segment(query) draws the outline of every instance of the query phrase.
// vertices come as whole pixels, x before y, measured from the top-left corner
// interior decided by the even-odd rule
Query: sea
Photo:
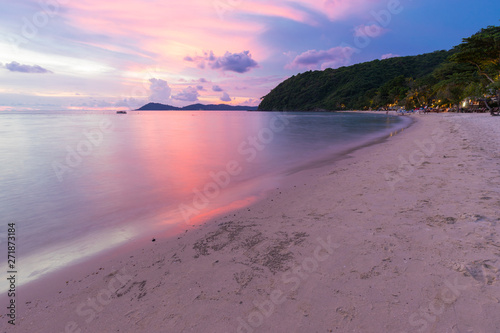
[[[128,111],[127,115],[108,111],[2,111],[0,115],[0,241],[6,266],[9,224],[15,228],[15,258],[19,285],[35,280],[46,274],[83,261],[142,238],[166,235],[182,229],[194,228],[208,219],[251,204],[263,198],[266,192],[283,184],[290,174],[327,164],[334,166],[336,160],[353,150],[399,132],[409,125],[409,118],[365,113],[329,112],[161,111]],[[0,285],[0,292],[7,287],[5,283]]]

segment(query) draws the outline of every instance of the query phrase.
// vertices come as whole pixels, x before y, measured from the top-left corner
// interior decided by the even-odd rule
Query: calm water
[[[0,113],[0,215],[4,224],[0,229],[2,244],[6,238],[6,223],[15,221],[17,228],[17,246],[21,283],[34,279],[45,273],[148,234],[157,235],[183,223],[193,225],[210,216],[250,204],[259,198],[265,191],[278,185],[285,174],[345,150],[387,135],[407,125],[407,118],[367,114],[323,113],[198,112],[129,112],[126,116],[110,113],[40,112],[36,113],[16,112]]]

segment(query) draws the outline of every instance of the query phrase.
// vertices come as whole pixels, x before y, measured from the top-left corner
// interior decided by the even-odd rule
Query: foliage
[[[293,76],[280,84],[262,99],[259,110],[283,111],[288,110],[306,111],[311,110],[332,110],[377,108],[398,105],[410,108],[428,105],[456,105],[466,97],[480,97],[489,89],[499,89],[498,76],[500,72],[500,27],[489,27],[469,38],[465,38],[463,43],[449,51],[441,51],[415,56],[400,57],[373,61],[335,69],[328,69],[321,71],[310,71]]]
[[[478,73],[488,81],[477,83],[469,87],[468,91],[472,91],[475,94],[486,94],[496,92],[498,100],[500,100],[500,27],[496,26],[490,26],[468,38],[464,38],[462,43],[455,47],[455,53],[449,60],[461,64],[468,64],[474,66]]]
[[[383,106],[404,99],[409,88],[406,82],[408,78],[421,78],[432,73],[435,68],[449,57],[451,53],[446,51],[438,51],[433,53],[416,56],[400,57],[373,61],[335,69],[327,69],[323,71],[309,71],[292,77],[284,81],[264,97],[259,107],[260,110],[308,110],[321,109],[336,110],[344,108],[351,109],[359,109]]]
[[[457,63],[466,63],[474,65],[480,74],[484,76],[492,83],[498,82],[500,71],[500,27],[490,26],[487,28],[482,30],[469,38],[464,38],[462,44],[455,47],[456,53],[449,59]]]

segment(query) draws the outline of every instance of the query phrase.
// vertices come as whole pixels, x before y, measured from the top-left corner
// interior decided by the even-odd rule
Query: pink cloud
[[[286,0],[271,1],[266,0],[224,1],[224,16],[214,6],[214,1],[198,0],[190,0],[189,2],[163,1],[157,2],[153,5],[145,5],[144,1],[130,0],[119,4],[97,0],[80,0],[68,2],[63,13],[66,22],[85,36],[104,36],[103,40],[93,41],[95,45],[104,49],[115,48],[117,52],[134,55],[142,58],[146,61],[158,63],[163,67],[180,72],[185,68],[191,68],[188,55],[199,54],[204,50],[213,50],[215,54],[223,55],[227,51],[229,40],[232,50],[252,50],[253,57],[263,61],[273,54],[273,50],[259,42],[259,35],[268,28],[266,21],[258,17],[263,16],[279,17],[311,25],[317,25],[311,11],[326,14],[330,20],[342,19],[356,13],[368,13],[375,5],[380,4],[380,0],[297,0],[293,2]],[[198,63],[199,68],[204,68],[204,63]],[[120,43],[108,43],[111,39]]]
[[[40,29],[41,33],[60,31],[54,40],[68,51],[70,58],[84,56],[95,62],[107,67],[116,84],[105,88],[106,93],[138,98],[142,96],[146,99],[150,95],[159,100],[186,102],[207,97],[211,86],[207,85],[203,91],[199,83],[192,82],[203,75],[212,83],[223,84],[223,88],[243,86],[248,89],[228,91],[234,102],[263,96],[284,78],[282,68],[285,62],[289,63],[286,68],[316,68],[337,67],[349,64],[352,49],[339,47],[326,50],[312,50],[302,53],[289,53],[290,58],[285,61],[279,43],[273,44],[275,24],[280,24],[279,28],[296,27],[288,22],[284,26],[279,18],[310,25],[317,25],[316,19],[323,14],[333,21],[347,18],[354,14],[369,16],[370,11],[387,5],[379,0],[247,0],[243,1],[221,0],[226,6],[226,15],[221,18],[214,7],[214,1],[199,0],[181,1],[156,1],[128,0],[120,3],[98,0],[67,1],[59,8],[57,18],[51,21],[51,28]],[[257,63],[275,77],[250,77],[254,73],[263,73],[257,69]],[[314,46],[302,47],[302,41],[297,41],[294,51],[305,50]],[[158,68],[154,75],[148,74],[148,67]],[[212,54],[203,55],[203,50],[213,50]],[[166,81],[147,81],[159,77]],[[201,55],[203,61],[198,61],[195,55]],[[220,80],[233,80],[230,85]],[[220,98],[219,93],[210,97],[216,99]],[[187,86],[180,82],[190,82],[191,87]],[[327,24],[325,20],[321,18],[321,24]],[[48,68],[46,64],[38,63]]]
[[[386,4],[386,1],[378,0],[297,0],[292,3],[300,6],[290,6],[291,2],[287,0],[273,0],[271,4],[269,0],[246,0],[242,6],[241,2],[231,6],[229,1],[218,12],[220,17],[226,18],[231,16],[233,13],[254,14],[258,15],[279,17],[311,25],[316,25],[318,24],[307,10],[297,9],[301,6],[325,15],[332,21],[337,20],[344,19],[350,16],[359,14],[363,15],[383,3]]]
[[[120,4],[95,0],[82,0],[77,2],[68,2],[67,19],[68,23],[85,35],[94,35],[105,36],[107,41],[129,41],[130,49],[121,51],[137,53],[147,58],[153,58],[156,62],[160,61],[171,68],[183,68],[185,64],[184,58],[186,54],[193,54],[202,50],[210,49],[219,54],[224,54],[229,39],[232,48],[239,49],[252,49],[252,53],[257,56],[270,53],[259,44],[256,35],[263,29],[263,24],[255,20],[221,20],[216,14],[212,1],[198,0],[192,0],[188,3],[169,1],[157,2],[153,5],[145,5],[143,1],[137,0],[130,0]],[[101,43],[100,47],[107,48],[106,43]]]
[[[400,55],[389,53],[387,54],[385,54],[381,56],[381,58],[382,60],[396,57],[400,57]]]
[[[243,105],[254,106],[258,106],[260,104],[260,100],[258,99],[249,98],[249,99],[243,101],[242,104]]]
[[[321,1],[313,0],[302,0],[299,2],[304,3],[317,10],[325,14],[331,21],[338,20],[348,18],[349,16],[362,14],[363,15],[367,13],[372,9],[381,4],[386,4],[386,1],[376,0],[325,0]]]
[[[299,10],[289,6],[287,2],[282,0],[274,1],[271,4],[270,1],[253,1],[247,0],[252,4],[245,4],[245,6],[237,6],[234,10],[241,13],[252,14],[256,14],[266,16],[282,17],[290,20],[304,23],[312,25],[318,24],[311,18],[309,14],[301,10]],[[304,1],[296,1],[299,3]]]

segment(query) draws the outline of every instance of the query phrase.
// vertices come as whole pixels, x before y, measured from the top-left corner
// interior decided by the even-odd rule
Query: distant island
[[[226,104],[211,104],[207,105],[201,104],[195,104],[186,106],[181,108],[169,105],[158,103],[148,103],[135,111],[167,111],[165,110],[174,111],[195,111],[199,110],[216,111],[255,111],[259,107],[245,106],[234,106]]]

